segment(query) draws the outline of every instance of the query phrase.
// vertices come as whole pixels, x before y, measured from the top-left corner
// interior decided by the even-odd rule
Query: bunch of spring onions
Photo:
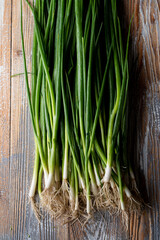
[[[28,4],[33,14],[34,20],[34,27],[32,61],[32,73],[31,90],[29,86],[27,70],[23,35],[22,6],[21,0],[21,25],[22,45],[24,60],[25,76],[28,99],[35,140],[35,159],[33,175],[29,196],[33,199],[37,191],[41,205],[47,209],[51,216],[57,218],[62,215],[72,220],[80,216],[90,216],[94,210],[107,209],[111,212],[129,212],[133,205],[129,204],[133,198],[129,188],[130,182],[135,181],[130,161],[127,157],[127,142],[128,102],[127,98],[129,77],[128,62],[128,54],[130,27],[127,39],[123,42],[120,23],[117,12],[116,0],[91,0],[87,1],[81,0],[38,0],[33,4],[26,0],[24,4]]]

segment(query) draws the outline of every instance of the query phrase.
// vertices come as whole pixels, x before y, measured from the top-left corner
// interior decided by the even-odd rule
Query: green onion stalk
[[[129,106],[128,98],[129,74],[128,54],[131,23],[130,22],[127,40],[122,39],[122,33],[120,20],[118,16],[116,0],[103,1],[55,0],[36,0],[33,5],[27,0],[23,0],[23,7],[29,6],[34,18],[34,24],[32,58],[32,70],[31,89],[28,78],[23,30],[23,9],[21,0],[21,32],[25,79],[28,100],[35,141],[35,160],[31,185],[29,196],[33,199],[37,192],[43,205],[53,217],[66,216],[72,220],[85,215],[90,216],[94,210],[105,209],[113,209],[118,212],[120,207],[122,212],[131,210],[128,203],[133,197],[129,182],[135,180],[132,168],[132,164],[127,155],[128,110]]]

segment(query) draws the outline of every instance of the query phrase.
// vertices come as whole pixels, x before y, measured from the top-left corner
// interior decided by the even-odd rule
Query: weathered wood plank
[[[11,66],[10,61],[11,53],[10,49],[11,43],[11,0],[2,0],[0,3],[0,233],[1,239],[7,238],[10,230],[8,223],[9,219],[9,193],[8,195],[9,189],[9,171],[10,141],[10,72]]]
[[[159,205],[160,199],[160,167],[159,163],[160,151],[160,92],[160,60],[159,56],[160,52],[160,2],[156,0],[150,1],[144,0],[146,1],[135,0],[137,1],[124,1],[124,6],[125,18],[124,22],[127,22],[135,11],[135,15],[132,26],[132,36],[130,54],[131,62],[134,63],[137,58],[136,69],[134,68],[131,83],[132,88],[131,93],[131,101],[130,108],[132,109],[130,113],[130,119],[132,119],[130,126],[132,130],[130,140],[132,144],[131,156],[135,164],[134,167],[139,188],[145,201],[153,208],[147,208],[139,220],[134,215],[130,222],[130,235],[131,239],[160,239],[160,233]]]
[[[10,215],[10,221],[9,223],[12,229],[10,233],[10,239],[28,239],[29,236],[35,236],[38,240],[39,236],[39,227],[33,216],[30,205],[28,202],[28,188],[32,174],[32,167],[33,165],[30,159],[34,160],[34,146],[32,132],[32,127],[30,123],[30,119],[28,110],[28,106],[25,86],[24,77],[23,75],[12,78],[11,83],[11,141],[10,152],[11,156],[10,161],[10,189],[9,193],[10,205],[9,209]],[[23,60],[21,44],[20,23],[20,1],[13,0],[12,3],[12,71],[11,73],[12,75],[24,72],[23,64]],[[25,7],[23,7],[23,13],[27,20],[24,25],[24,32],[27,61],[28,70],[30,70],[31,57],[32,37],[33,23],[31,15],[29,10],[25,3]]]

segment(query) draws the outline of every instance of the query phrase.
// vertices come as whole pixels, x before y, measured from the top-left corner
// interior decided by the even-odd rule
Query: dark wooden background
[[[31,182],[34,154],[34,144],[33,133],[29,114],[24,79],[23,75],[11,78],[12,74],[23,73],[23,63],[21,47],[20,26],[20,0],[0,0],[0,239],[10,240],[25,239],[33,239],[31,240],[43,239],[47,240],[54,239],[59,240],[72,239],[109,240],[120,239],[124,240],[131,239],[146,240],[151,239],[156,240],[160,239],[160,132],[160,0],[125,0],[119,1],[119,7],[122,14],[123,24],[123,28],[127,29],[131,16],[135,13],[132,25],[131,43],[129,51],[131,66],[130,108],[131,109],[129,118],[130,132],[129,140],[130,144],[129,155],[133,160],[136,177],[139,188],[145,201],[149,203],[152,208],[146,208],[144,213],[139,217],[135,215],[130,218],[129,231],[126,233],[122,231],[122,225],[119,218],[111,217],[107,212],[104,218],[99,214],[95,215],[95,220],[91,222],[83,232],[79,223],[73,225],[69,224],[64,227],[60,227],[58,223],[51,222],[47,214],[40,225],[36,220],[28,200],[28,192]],[[28,7],[24,4],[23,10],[25,22],[24,28],[28,70],[30,70],[31,62],[33,19]]]

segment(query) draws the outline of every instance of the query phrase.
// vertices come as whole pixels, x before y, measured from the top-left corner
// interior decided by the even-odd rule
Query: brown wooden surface
[[[122,232],[122,225],[119,218],[111,217],[107,212],[103,218],[101,214],[97,214],[83,232],[79,223],[62,227],[50,221],[48,214],[39,225],[28,202],[28,191],[31,183],[34,155],[34,144],[33,133],[29,113],[24,81],[23,75],[11,78],[12,74],[23,73],[23,63],[21,47],[20,28],[20,0],[0,0],[0,239],[34,239],[43,239],[47,240],[54,239],[90,239],[99,240],[104,239],[108,240],[115,239],[151,239],[156,240],[160,239],[160,132],[160,0],[127,0],[119,1],[121,12],[124,13],[123,20],[123,28],[127,29],[130,17],[135,13],[134,19],[132,25],[132,32],[130,49],[129,54],[132,65],[131,72],[130,109],[130,147],[129,154],[134,162],[134,168],[138,185],[144,199],[149,203],[152,208],[146,208],[145,212],[139,217],[135,216],[130,217],[129,233]],[[33,18],[25,3],[23,9],[24,18],[26,19],[24,27],[28,71],[30,70],[31,58]]]

